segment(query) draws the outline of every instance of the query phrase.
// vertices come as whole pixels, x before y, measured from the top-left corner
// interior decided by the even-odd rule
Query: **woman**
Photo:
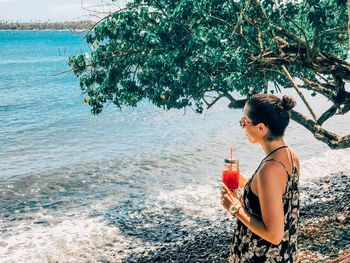
[[[240,125],[245,131],[247,137],[250,142],[260,144],[266,155],[248,182],[242,175],[240,179],[240,187],[244,189],[240,199],[223,185],[225,191],[222,196],[221,201],[224,208],[237,218],[238,227],[235,231],[233,244],[231,248],[230,262],[297,262],[297,229],[299,213],[299,192],[298,188],[299,172],[299,162],[297,157],[285,144],[283,136],[290,119],[290,111],[296,104],[293,98],[288,96],[283,96],[282,100],[273,95],[259,94],[250,98],[245,105]]]

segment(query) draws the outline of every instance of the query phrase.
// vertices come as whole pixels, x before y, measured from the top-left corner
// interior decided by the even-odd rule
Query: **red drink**
[[[233,165],[232,163],[227,164],[227,168],[222,172],[222,182],[231,190],[237,190],[239,185],[239,175],[240,177],[238,166],[238,161],[233,161]]]

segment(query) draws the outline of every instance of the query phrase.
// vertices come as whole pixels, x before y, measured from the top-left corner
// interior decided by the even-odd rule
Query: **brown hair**
[[[253,96],[246,102],[249,107],[248,116],[252,121],[253,124],[263,123],[269,128],[270,132],[266,139],[269,140],[274,140],[275,138],[283,136],[286,128],[288,126],[290,119],[290,111],[295,107],[296,103],[293,97],[284,95],[282,98],[282,100],[276,96],[271,94],[258,94]]]

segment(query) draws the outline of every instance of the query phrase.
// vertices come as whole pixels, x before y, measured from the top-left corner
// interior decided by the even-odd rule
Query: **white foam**
[[[316,178],[328,176],[332,174],[343,172],[350,174],[350,149],[342,149],[340,150],[328,150],[321,154],[317,155],[305,160],[301,160],[301,181],[309,181]]]
[[[101,218],[90,218],[82,216],[75,218],[61,218],[60,222],[51,226],[37,225],[31,225],[28,222],[16,227],[8,237],[1,238],[0,249],[0,262],[33,262],[37,263],[44,262],[99,262],[102,260],[108,260],[112,262],[119,262],[127,253],[128,246],[138,244],[137,240],[130,240],[121,234],[116,226],[107,225]]]
[[[204,185],[190,185],[185,188],[172,191],[162,192],[159,194],[158,199],[166,206],[182,208],[185,213],[192,216],[194,215],[203,218],[210,218],[217,217],[218,211],[220,208],[220,188],[213,184]]]

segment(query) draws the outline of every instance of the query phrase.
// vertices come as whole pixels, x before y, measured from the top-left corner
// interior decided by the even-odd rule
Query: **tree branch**
[[[215,98],[212,102],[208,103],[204,98],[204,97],[202,98],[205,103],[206,103],[207,107],[207,109],[209,109],[217,102],[223,97],[225,97],[225,96],[224,94],[220,94],[219,96]]]
[[[238,33],[243,34],[241,25],[242,25],[242,21],[244,14],[247,10],[250,5],[250,2],[252,1],[247,1],[247,2],[240,14],[240,19],[237,23],[233,31],[233,33]]]
[[[339,109],[337,114],[342,115],[343,115],[350,111],[350,94],[348,93],[347,93],[348,95],[344,102],[343,106],[342,104],[341,107]]]
[[[339,107],[339,105],[337,104],[333,104],[330,108],[321,115],[317,121],[317,124],[321,126],[322,126],[323,123],[331,117],[334,116],[337,111],[337,110]]]
[[[234,26],[233,25],[222,19],[221,18],[209,15],[208,16],[208,17],[214,19],[223,23],[229,26],[230,27]]]
[[[276,31],[283,34],[284,35],[289,38],[293,40],[298,44],[304,47],[306,47],[306,43],[294,34],[293,34],[285,29],[280,27],[275,27]]]
[[[265,20],[266,19],[266,15],[263,10],[258,0],[252,0],[252,5],[256,8],[254,9],[258,12],[259,16]]]
[[[167,17],[168,17],[168,16],[164,10],[164,8],[158,1],[154,0],[154,1],[157,6],[161,11],[164,16]]]
[[[350,147],[350,134],[345,136],[340,136],[327,130],[323,128],[317,123],[311,119],[310,119],[298,112],[292,109],[291,114],[291,119],[295,121],[304,127],[308,130],[314,135],[316,139],[325,143],[332,149],[341,149]],[[228,98],[231,102],[228,107],[235,109],[239,109],[243,108],[248,98],[238,100],[234,99],[229,93],[225,93],[224,96]],[[326,117],[322,115],[320,119]]]
[[[229,99],[230,103],[228,106],[229,108],[236,109],[241,109],[243,108],[245,104],[248,99],[247,98],[245,99],[236,100],[232,95],[228,93],[224,93],[225,97]]]
[[[282,70],[286,76],[292,84],[295,89],[300,97],[301,98],[308,109],[315,121],[317,121],[317,116],[315,112],[314,112],[309,104],[302,93],[299,89],[298,85],[295,82],[289,72],[283,64],[282,67],[281,65]]]
[[[312,133],[316,139],[325,143],[332,149],[341,149],[350,147],[350,134],[345,136],[340,136],[327,130],[323,128],[317,123],[311,119],[310,119],[298,112],[292,109],[291,114],[291,119],[295,121],[304,127]],[[228,98],[231,102],[228,107],[235,109],[239,109],[243,108],[248,98],[238,100],[234,99],[229,93],[225,93],[224,96]],[[320,119],[326,117],[322,115]]]
[[[321,94],[333,102],[335,102],[334,94],[330,91],[336,87],[328,83],[326,84],[324,84],[328,86],[328,88],[324,87],[321,83],[312,81],[306,78],[302,78],[303,82],[307,85],[303,86],[299,86],[302,87],[306,87],[304,88],[309,89]]]
[[[266,68],[275,68],[276,66],[287,65],[285,64],[311,69],[319,74],[330,75],[336,75],[345,80],[350,80],[350,63],[343,59],[337,57],[331,54],[324,52],[315,52],[315,53],[311,61],[306,61],[307,50],[304,46],[297,44],[290,44],[281,47],[283,54],[276,54],[270,50],[265,50],[265,54],[254,55],[252,54],[248,63],[248,65],[259,70],[262,70]]]
[[[342,137],[334,133],[328,131],[323,128],[312,120],[307,118],[303,115],[293,110],[291,112],[291,118],[298,123],[303,126],[310,131],[314,135],[316,139],[321,141],[327,144],[330,148],[335,149],[339,149],[346,148],[350,147],[350,135],[347,135]]]
[[[345,83],[342,79],[342,78],[337,75],[333,74],[333,77],[335,86],[335,90],[338,95],[336,97],[337,102],[343,102],[341,101],[345,99],[345,96],[344,96],[346,92],[345,89]]]
[[[89,32],[90,32],[99,24],[103,21],[106,20],[112,16],[117,13],[120,13],[129,10],[131,8],[137,8],[141,6],[148,6],[145,4],[140,4],[130,7],[121,8],[113,12],[110,12],[105,15],[102,17],[97,17],[100,19],[94,23],[90,28],[88,31]],[[88,9],[87,9],[87,11],[92,11]],[[84,10],[84,7],[83,8]]]
[[[307,62],[311,61],[312,57],[312,54],[310,45],[308,40],[307,35],[303,28],[301,27],[296,23],[292,20],[289,21],[298,28],[304,37],[305,38],[305,42],[306,46],[305,47],[307,52],[306,53],[306,60]]]

